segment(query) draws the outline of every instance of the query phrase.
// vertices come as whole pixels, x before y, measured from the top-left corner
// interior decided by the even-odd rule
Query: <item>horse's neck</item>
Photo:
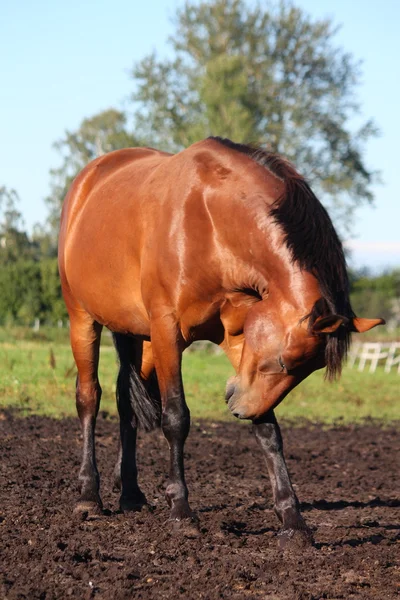
[[[279,307],[279,311],[283,316],[291,314],[293,318],[296,322],[310,313],[315,303],[321,296],[321,292],[318,281],[311,273],[302,270],[294,264],[291,269],[285,272],[285,277],[279,276],[270,280],[269,287],[269,296],[273,305]]]
[[[227,272],[228,276],[233,274],[233,278],[230,282],[231,289],[255,289],[265,300],[268,296],[281,306],[282,311],[296,311],[303,316],[311,311],[314,304],[321,296],[321,292],[318,281],[314,275],[304,270],[293,260],[289,250],[278,236],[272,236],[263,244],[254,244],[246,250],[248,256],[235,256],[233,268]]]
[[[226,245],[221,253],[221,261],[222,279],[225,289],[232,290],[252,289],[257,291],[263,299],[270,297],[276,299],[276,303],[284,310],[296,311],[303,316],[310,312],[316,300],[322,296],[317,279],[310,273],[300,269],[299,265],[293,261],[293,256],[286,243],[286,235],[284,231],[271,216],[264,200],[261,196],[255,196],[251,203],[251,211],[248,206],[238,204],[232,213],[231,218],[229,232],[225,239]]]

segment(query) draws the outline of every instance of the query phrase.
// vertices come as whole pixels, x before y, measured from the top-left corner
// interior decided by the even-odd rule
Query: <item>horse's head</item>
[[[301,319],[296,311],[286,308],[282,318],[282,311],[274,311],[264,302],[258,302],[248,312],[244,326],[244,341],[239,370],[236,376],[227,382],[226,399],[233,414],[239,418],[259,419],[270,409],[277,405],[293,388],[314,371],[325,367],[331,359],[340,363],[337,369],[340,373],[340,364],[345,355],[345,350],[339,357],[330,356],[335,350],[340,353],[339,346],[335,345],[327,351],[328,340],[348,338],[351,331],[364,332],[377,325],[384,323],[383,319],[367,319],[357,318],[351,319],[334,314],[319,317],[310,325],[309,318]]]

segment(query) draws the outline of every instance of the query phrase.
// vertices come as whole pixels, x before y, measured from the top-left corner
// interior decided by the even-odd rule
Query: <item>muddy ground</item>
[[[288,464],[307,521],[314,528],[315,546],[302,550],[277,548],[278,522],[271,508],[270,486],[260,452],[247,427],[237,423],[194,423],[186,449],[187,476],[192,507],[199,514],[201,534],[192,540],[172,530],[163,493],[168,467],[165,441],[159,432],[140,436],[139,449],[140,482],[154,510],[126,516],[117,512],[118,498],[110,486],[117,441],[118,423],[104,414],[99,418],[97,444],[105,513],[96,519],[78,520],[71,512],[76,497],[81,441],[78,423],[74,418],[60,421],[36,417],[19,419],[7,414],[0,421],[1,492],[0,513],[0,598],[5,599],[24,598],[44,600],[70,598],[122,599],[185,598],[225,599],[262,598],[270,600],[351,599],[393,599],[399,591],[400,517],[398,430],[395,426],[382,429],[373,424],[328,429],[310,425],[297,428],[283,427]]]

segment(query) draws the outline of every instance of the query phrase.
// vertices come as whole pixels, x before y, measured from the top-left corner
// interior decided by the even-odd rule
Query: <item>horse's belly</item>
[[[114,252],[112,245],[107,248],[93,250],[77,244],[72,246],[66,257],[66,276],[73,298],[98,322],[106,326],[113,331],[144,336],[150,336],[150,327],[147,312],[144,306],[141,294],[141,273],[138,259],[132,254],[122,256]]]
[[[110,296],[109,301],[106,306],[103,302],[98,304],[92,300],[84,304],[85,310],[98,322],[109,328],[112,332],[124,333],[141,336],[148,338],[150,337],[150,324],[143,307],[140,302],[136,302],[132,299],[128,300]]]
[[[103,287],[96,282],[97,289],[94,293],[90,293],[91,286],[86,287],[79,296],[79,302],[92,317],[98,322],[106,326],[112,331],[122,333],[128,333],[148,337],[150,334],[150,324],[143,304],[138,296],[128,289],[122,294],[118,293],[118,289],[112,289],[107,286],[102,289]]]

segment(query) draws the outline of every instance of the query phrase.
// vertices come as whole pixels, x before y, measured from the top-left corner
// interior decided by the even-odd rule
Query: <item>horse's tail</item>
[[[124,413],[130,420],[134,426],[142,428],[146,431],[150,431],[155,428],[160,426],[161,420],[161,401],[157,378],[154,371],[148,380],[144,381],[140,376],[137,365],[141,363],[141,352],[139,352],[139,342],[133,338],[129,336],[121,334],[113,333],[113,340],[119,357],[120,367],[117,382],[117,402],[119,411]]]

